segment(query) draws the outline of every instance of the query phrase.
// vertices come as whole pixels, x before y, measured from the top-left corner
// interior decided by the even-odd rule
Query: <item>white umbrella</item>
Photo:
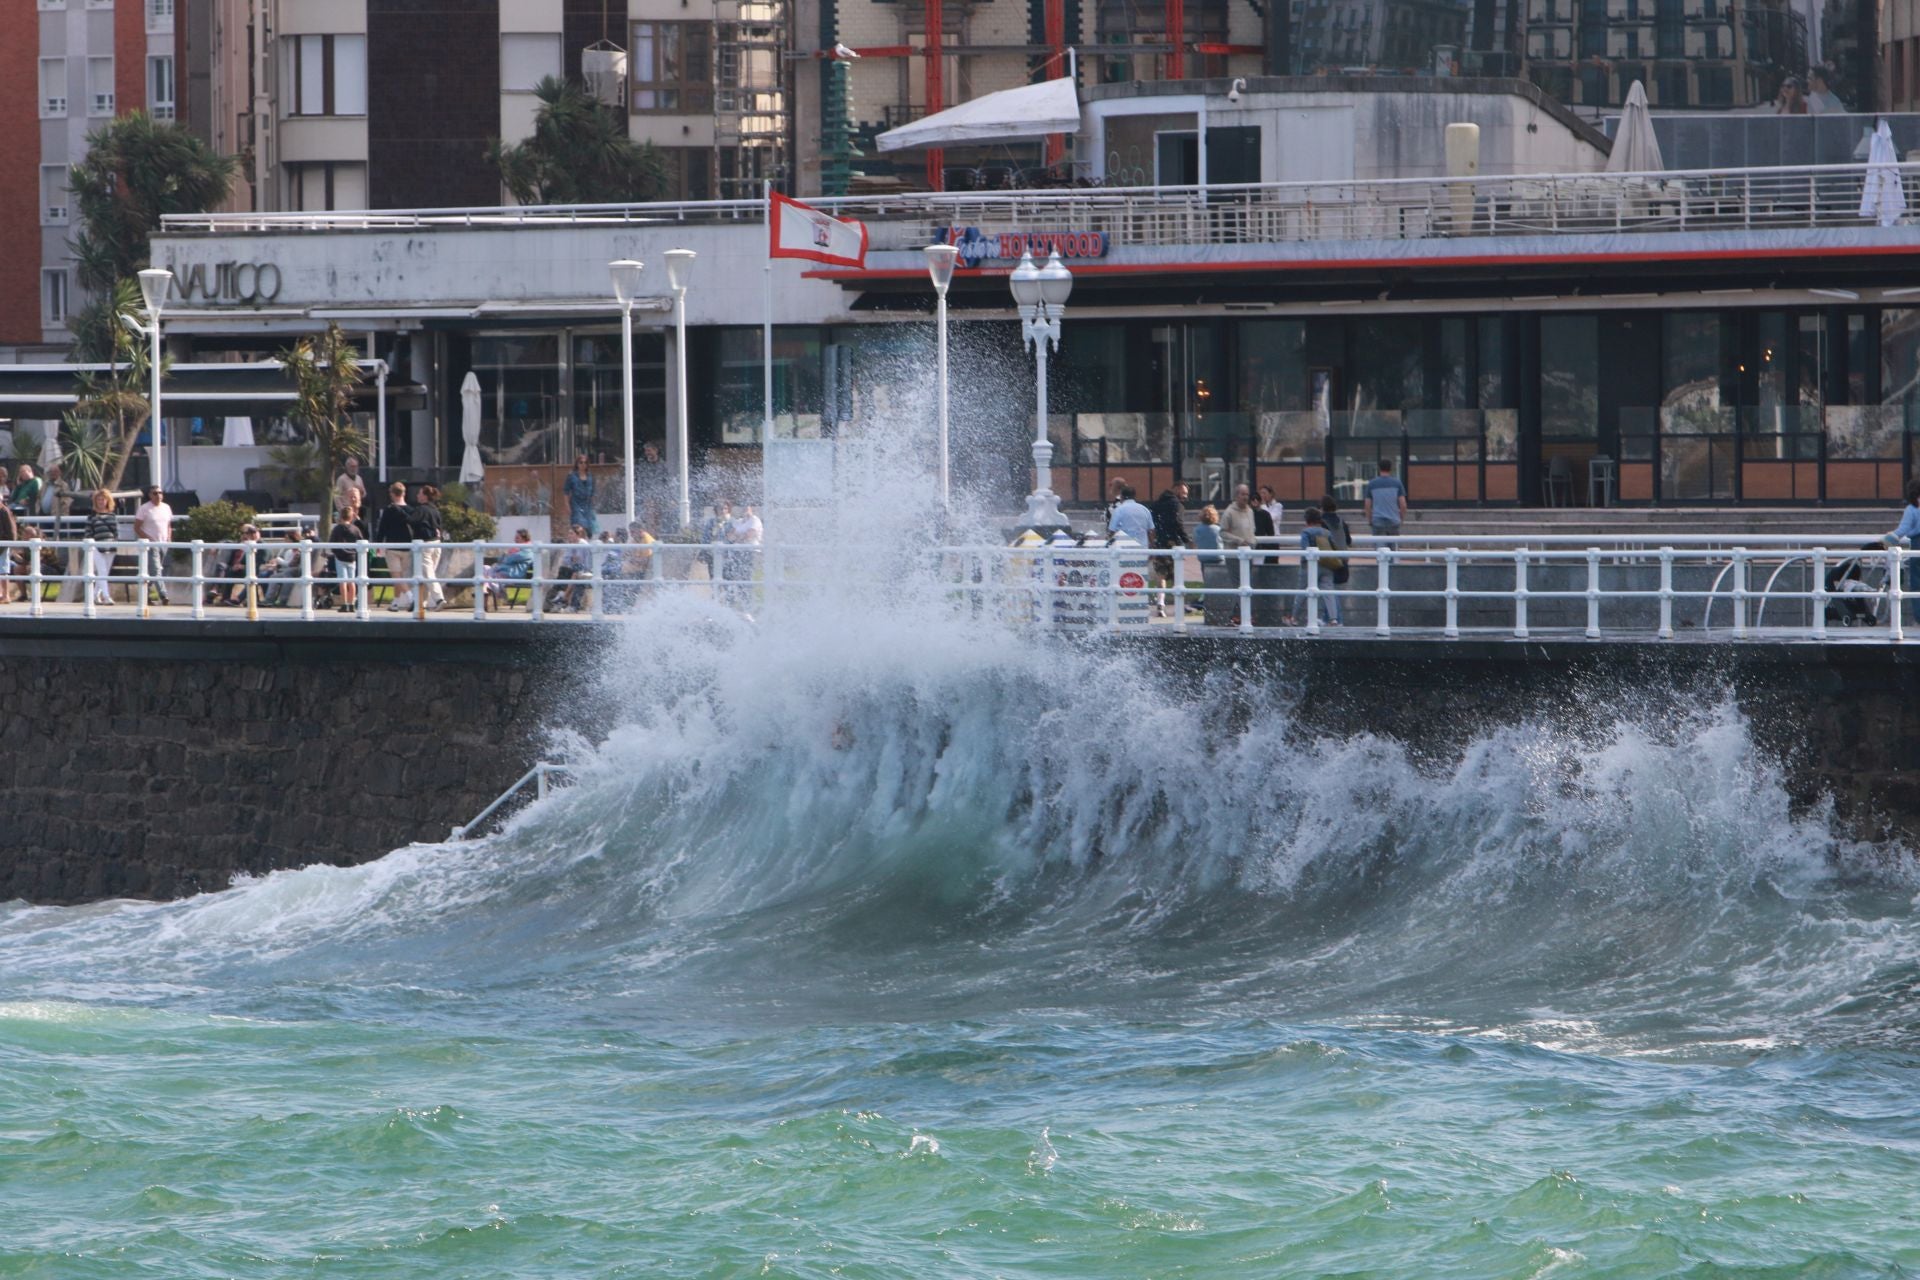
[[[250,416],[229,416],[224,418],[223,438],[222,443],[223,447],[254,447],[255,440]]]
[[[60,463],[62,458],[57,425],[49,423],[43,429],[43,434],[39,456],[39,466],[45,471]]]
[[[476,373],[470,370],[461,384],[462,432],[465,448],[459,477],[462,483],[477,483],[484,479],[484,465],[478,448],[481,429],[481,388]]]
[[[1868,168],[1859,209],[1860,217],[1876,219],[1881,227],[1890,227],[1899,222],[1907,206],[1897,157],[1888,123],[1882,118],[1873,134],[1868,159]]]
[[[1626,173],[1656,172],[1666,168],[1652,124],[1644,85],[1636,80],[1629,90],[1605,168],[1607,172]]]
[[[877,150],[884,152],[908,148],[931,147],[1043,137],[1050,134],[1078,132],[1081,116],[1074,82],[1066,77],[989,93],[876,136]]]

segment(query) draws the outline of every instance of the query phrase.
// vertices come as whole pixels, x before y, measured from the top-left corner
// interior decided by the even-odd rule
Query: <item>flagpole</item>
[[[772,210],[771,205],[771,181],[766,179],[763,183],[763,203],[764,219],[769,232],[769,245],[768,256],[763,268],[764,300],[763,329],[763,419],[762,444],[763,450],[773,437],[774,396],[773,387],[773,265],[771,235]]]

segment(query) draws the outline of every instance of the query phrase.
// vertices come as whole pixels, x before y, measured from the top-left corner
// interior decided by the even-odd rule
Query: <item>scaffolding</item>
[[[791,101],[782,58],[790,43],[791,8],[786,0],[722,0],[716,5],[714,28],[714,165],[717,196],[730,199],[759,197],[765,180],[783,186],[789,175],[789,140],[791,133]]]

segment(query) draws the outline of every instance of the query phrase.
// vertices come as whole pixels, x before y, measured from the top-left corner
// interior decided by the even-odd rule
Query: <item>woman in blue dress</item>
[[[563,489],[569,508],[569,524],[584,527],[590,537],[598,535],[597,514],[594,508],[596,482],[588,470],[588,459],[585,454],[576,456],[573,470],[566,478]]]

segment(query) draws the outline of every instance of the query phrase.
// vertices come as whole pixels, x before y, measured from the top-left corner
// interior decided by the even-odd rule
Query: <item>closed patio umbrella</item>
[[[481,430],[481,388],[476,373],[470,370],[463,379],[460,392],[462,411],[462,435],[465,446],[459,479],[464,483],[477,483],[484,479],[484,466],[478,446]]]
[[[1883,118],[1879,123],[1872,137],[1868,158],[1868,168],[1859,208],[1860,217],[1876,219],[1881,227],[1890,227],[1899,222],[1907,207],[1898,160],[1889,126]]]
[[[1605,167],[1607,172],[1624,173],[1643,173],[1660,171],[1666,168],[1651,121],[1645,88],[1642,82],[1636,80],[1628,92],[1613,145]]]
[[[49,423],[44,429],[38,463],[43,472],[61,462],[62,454],[56,425]]]

